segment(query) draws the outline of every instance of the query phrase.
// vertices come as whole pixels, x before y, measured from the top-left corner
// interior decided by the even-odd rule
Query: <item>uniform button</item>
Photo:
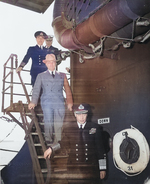
[[[78,158],[75,159],[78,161]]]
[[[87,153],[84,154],[87,155]]]
[[[78,149],[75,150],[78,151]]]
[[[78,144],[75,145],[78,146]]]
[[[88,149],[84,149],[87,151],[88,151]]]
[[[78,156],[78,154],[75,155]]]
[[[88,160],[88,158],[85,159]]]
[[[41,65],[41,63],[38,64]]]
[[[86,143],[85,146],[88,146]]]

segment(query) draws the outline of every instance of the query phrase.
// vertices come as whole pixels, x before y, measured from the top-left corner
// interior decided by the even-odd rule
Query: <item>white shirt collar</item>
[[[86,121],[84,124],[80,124],[81,123],[77,122],[79,129],[80,127],[80,125],[82,125],[82,128],[84,128],[86,124]]]
[[[50,47],[46,46],[44,47],[49,49],[51,46]]]
[[[43,49],[43,45],[38,45],[39,48]]]
[[[53,72],[54,76],[56,72],[56,71],[55,69]],[[49,74],[52,74],[52,71],[51,70],[47,70],[51,73]]]

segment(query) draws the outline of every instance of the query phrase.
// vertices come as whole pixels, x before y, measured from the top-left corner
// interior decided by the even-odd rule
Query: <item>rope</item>
[[[12,129],[5,137],[6,138],[3,138],[0,142],[0,143],[4,141],[9,135],[10,137],[10,135],[16,127],[17,125],[16,123],[15,125]]]

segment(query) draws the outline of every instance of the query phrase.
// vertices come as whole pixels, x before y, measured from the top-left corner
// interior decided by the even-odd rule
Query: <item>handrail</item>
[[[18,66],[18,58],[16,54],[11,54],[8,59],[4,64],[3,66],[4,68],[3,77],[2,82],[3,80],[2,95],[2,106],[1,111],[4,112],[5,112],[5,106],[4,108],[5,100],[5,95],[10,95],[10,101],[9,106],[12,107],[13,107],[13,99],[14,95],[26,96],[24,95],[26,95],[27,100],[29,101],[29,97],[27,93],[25,94],[21,94],[14,93],[14,83],[15,85],[20,84],[22,84],[18,82],[14,82],[14,71]],[[25,83],[27,84],[23,84],[26,85],[32,85],[28,83]],[[22,70],[25,71],[29,71],[27,70]],[[7,103],[9,102],[7,99]],[[11,91],[8,91],[9,90]]]
[[[36,128],[37,132],[39,136],[39,138],[42,148],[43,152],[47,151],[46,150],[46,147],[44,141],[39,125],[34,109],[31,110],[32,117],[34,121],[34,124]],[[26,87],[21,77],[20,72],[18,72],[18,75],[22,85],[25,95],[27,99],[28,105],[30,102],[30,101],[27,91]],[[50,180],[50,172],[51,174],[50,167],[50,162],[48,158],[46,160],[47,167],[47,171],[48,171],[46,180],[45,184],[48,184]]]
[[[10,56],[4,65],[5,67],[11,58],[12,59],[14,56],[16,58],[15,63],[15,68],[17,68],[18,64],[18,56],[15,54],[11,54]]]
[[[14,79],[14,71],[12,71],[18,67],[18,62],[17,55],[13,54],[12,53],[4,65],[3,83],[2,98],[2,112],[6,111],[5,110],[4,108],[5,94],[10,94],[10,108],[14,109],[13,108],[13,96],[18,94],[15,94],[14,92],[13,85],[16,84],[21,84],[23,88],[24,94],[23,94],[26,98],[27,99],[27,103],[30,103],[30,99],[25,85],[21,77],[20,72],[17,73],[20,80],[20,83],[17,82],[17,83],[13,81]],[[24,109],[24,107],[22,101],[20,101],[21,106],[22,105],[20,109],[20,113],[22,118],[22,122],[24,123],[20,123],[10,112],[7,112],[8,115],[12,117],[15,121],[17,123],[26,131],[24,132],[28,134],[29,123],[28,123]],[[46,146],[45,145],[43,136],[41,131],[39,125],[34,109],[31,110],[32,118],[34,120],[34,124],[36,128],[42,148],[43,152],[46,150]],[[50,171],[51,173],[50,166],[50,162],[47,158],[46,160],[47,170],[47,177],[45,183],[46,184],[48,184],[50,180]],[[6,69],[10,69],[10,70],[6,75]],[[10,77],[10,82],[6,81],[7,78]],[[10,93],[6,92],[9,88],[10,89]],[[8,65],[9,61],[11,62],[9,68]],[[42,178],[42,181],[44,181],[44,178]],[[15,61],[14,63],[14,59],[15,57]],[[7,82],[7,87],[6,85]],[[14,65],[15,63],[15,67]],[[32,144],[31,146],[33,146]]]
[[[32,119],[33,117],[35,127],[36,127],[37,132],[39,136],[39,138],[42,148],[43,152],[47,151],[46,150],[46,147],[44,141],[39,125],[34,109],[31,109]],[[48,158],[46,160],[47,168],[47,172],[48,170],[47,175],[47,176],[45,184],[48,184],[50,180],[50,172],[51,174],[50,166],[50,162]],[[18,75],[24,90],[25,95],[27,99],[28,103],[30,103],[30,100],[26,89],[25,84],[24,84],[20,74],[20,72],[18,72]]]
[[[15,66],[17,69],[18,63],[18,58],[16,54],[11,54],[10,56],[4,65],[4,66],[3,81],[2,79],[3,83],[2,96],[2,112],[4,112],[4,105],[5,95],[5,91],[10,88],[10,106],[14,105],[13,104],[13,74],[14,64],[13,60],[14,62],[14,56],[15,58]],[[10,75],[11,80],[10,82],[10,86],[5,89],[6,78]],[[7,65],[10,60],[11,60],[11,65],[10,70],[11,70],[6,76],[6,71]]]

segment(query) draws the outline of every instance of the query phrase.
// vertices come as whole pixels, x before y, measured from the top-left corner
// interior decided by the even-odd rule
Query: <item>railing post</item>
[[[1,111],[3,112],[5,111],[4,107],[5,108],[4,104],[5,102],[5,95],[8,94],[10,95],[10,105],[9,103],[10,107],[14,108],[13,107],[13,103],[14,99],[13,100],[14,92],[14,80],[13,82],[14,78],[14,71],[12,71],[18,67],[18,59],[16,54],[11,54],[6,62],[3,67],[4,67],[3,77],[2,82],[3,80],[2,93],[2,104]],[[7,92],[9,88],[10,89],[10,93],[6,93],[6,90]],[[8,83],[11,84],[10,85],[6,87],[6,83]],[[10,79],[9,82],[7,80],[10,75]],[[10,60],[10,66],[9,68],[8,63]],[[9,73],[8,71],[7,73],[7,69],[10,69]]]
[[[11,77],[11,81],[10,86],[11,94],[10,105],[12,108],[13,104],[13,56],[11,56],[11,75],[10,73]]]
[[[6,65],[4,65],[4,69],[3,78],[3,83],[2,96],[2,112],[4,112],[4,100],[5,94],[4,96],[5,85],[5,81],[6,69]]]

